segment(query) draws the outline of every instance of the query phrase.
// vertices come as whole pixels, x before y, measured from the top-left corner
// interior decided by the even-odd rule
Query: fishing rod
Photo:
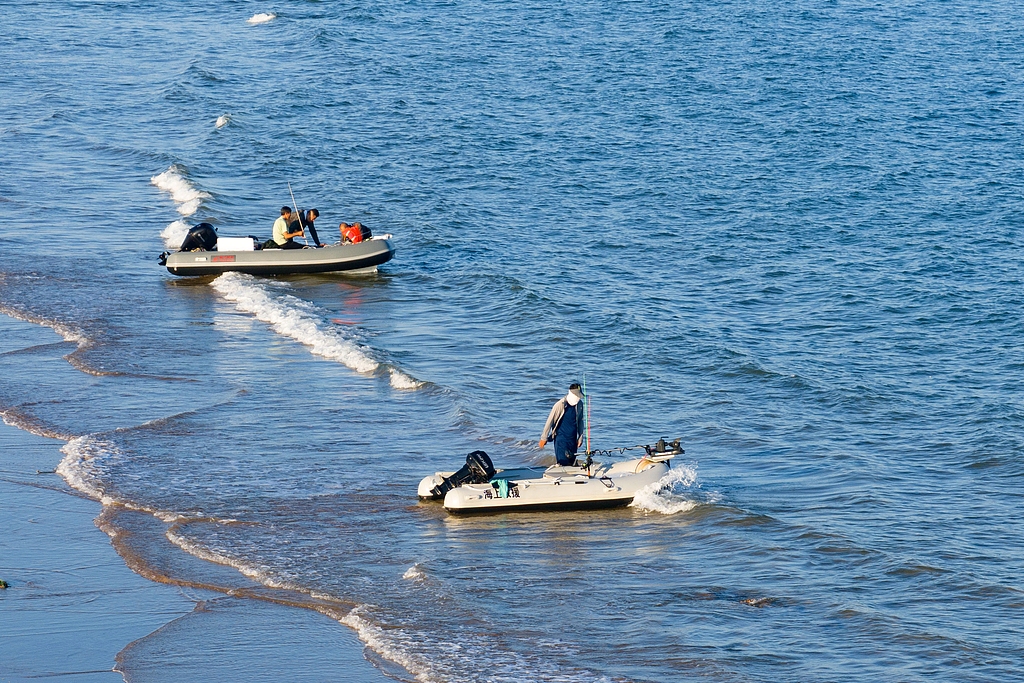
[[[287,184],[292,201],[292,203],[299,217],[298,221],[300,228],[303,232],[302,237],[304,245],[308,246],[305,235],[305,228],[303,224],[303,219],[301,211],[296,203],[294,195],[289,181]]]

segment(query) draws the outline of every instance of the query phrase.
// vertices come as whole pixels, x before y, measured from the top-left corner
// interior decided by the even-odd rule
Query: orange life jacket
[[[361,230],[356,225],[347,225],[342,231],[343,240],[353,243],[358,243],[363,241],[363,236]]]

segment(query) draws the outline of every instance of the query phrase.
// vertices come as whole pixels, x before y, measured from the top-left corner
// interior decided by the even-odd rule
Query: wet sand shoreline
[[[363,657],[363,645],[353,631],[328,617],[310,610],[226,595],[218,592],[153,582],[133,572],[95,523],[103,511],[100,503],[72,490],[54,470],[62,458],[63,440],[36,435],[0,421],[0,519],[4,519],[4,533],[0,535],[0,578],[10,585],[0,593],[4,632],[0,640],[0,682],[59,676],[90,682],[199,680],[212,677],[222,681],[293,680],[385,681],[390,679]],[[49,354],[60,355],[60,345],[53,346],[53,331],[0,314],[0,366],[14,366],[10,351],[50,345]]]
[[[146,635],[172,620],[190,612],[196,604],[173,587],[155,585],[130,571],[110,545],[108,538],[91,522],[100,510],[100,503],[75,495],[55,473],[36,474],[36,470],[53,470],[60,458],[60,441],[33,435],[6,424],[0,424],[0,512],[5,529],[0,539],[0,577],[11,586],[0,594],[0,604],[4,613],[4,637],[0,641],[0,680],[11,681],[47,676],[75,675],[75,680],[120,682],[121,676],[113,670],[117,653],[127,644]]]

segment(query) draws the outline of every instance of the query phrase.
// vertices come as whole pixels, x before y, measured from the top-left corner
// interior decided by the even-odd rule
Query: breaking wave
[[[390,383],[393,388],[401,390],[414,390],[421,387],[423,383],[400,371],[394,368],[389,368],[390,378]]]
[[[169,249],[179,249],[191,226],[183,220],[176,220],[167,226],[159,235],[164,241],[165,246]]]
[[[74,438],[74,436],[60,432],[43,423],[42,421],[28,414],[17,408],[7,408],[0,411],[0,418],[5,424],[38,436],[67,441]]]
[[[383,629],[377,626],[363,616],[367,607],[361,604],[349,612],[340,622],[356,631],[357,635],[368,647],[379,655],[402,666],[420,681],[430,681],[435,680],[428,665],[408,655],[400,648],[395,646]]]
[[[371,350],[354,340],[344,337],[340,330],[327,326],[324,317],[313,304],[289,295],[274,294],[250,275],[230,272],[220,276],[212,283],[215,289],[241,311],[252,314],[258,319],[269,324],[278,333],[296,340],[309,347],[314,354],[336,361],[357,372],[368,374],[376,373],[382,368],[386,369],[392,387],[403,390],[415,390],[423,384],[394,367],[383,365],[373,357]]]
[[[67,362],[80,371],[95,376],[115,376],[123,374],[116,371],[101,370],[91,366],[82,359],[83,353],[92,345],[92,341],[80,330],[59,321],[38,316],[25,311],[0,304],[0,313],[16,319],[50,328],[59,335],[67,342],[76,344],[77,348],[63,357]]]
[[[572,683],[609,683],[608,678],[582,668],[553,665],[548,655],[563,649],[561,641],[530,635],[530,642],[535,645],[536,652],[518,652],[508,649],[491,633],[475,631],[450,631],[439,640],[403,619],[378,623],[378,607],[362,603],[338,621],[354,630],[368,648],[384,659],[398,664],[418,680],[427,683],[450,681],[486,681],[490,683],[509,683],[521,681]]]
[[[178,213],[186,217],[193,215],[200,207],[203,200],[211,198],[210,194],[195,187],[184,174],[184,170],[175,163],[162,173],[151,178],[151,183],[159,189],[168,193],[177,206]],[[168,226],[161,234],[167,248],[176,250],[180,245],[189,227],[179,220]]]
[[[247,23],[254,25],[266,23],[276,18],[276,14],[272,13],[257,13],[248,19]]]
[[[25,311],[2,304],[0,304],[0,313],[22,321],[51,328],[66,341],[82,346],[88,344],[89,340],[83,332],[58,321],[37,316]]]
[[[407,569],[401,577],[406,580],[420,581],[426,578],[426,576],[419,564],[417,563]]]
[[[658,481],[639,490],[630,506],[645,512],[655,512],[667,515],[690,511],[699,506],[699,501],[692,499],[692,490],[696,480],[696,466],[675,466],[663,477]]]
[[[233,568],[243,575],[267,587],[286,590],[302,590],[298,586],[290,582],[277,578],[264,568],[259,567],[231,556],[226,553],[215,550],[201,543],[192,540],[178,532],[178,528],[172,527],[166,531],[166,538],[173,544],[185,552],[205,561]]]
[[[73,488],[98,501],[105,506],[119,506],[132,510],[148,513],[167,523],[177,522],[187,518],[180,514],[138,504],[122,498],[109,491],[103,482],[105,470],[115,465],[127,456],[113,443],[97,435],[85,435],[71,438],[60,450],[65,456],[58,465],[55,471]]]
[[[100,475],[100,465],[114,462],[123,456],[114,444],[94,436],[88,435],[73,438],[60,450],[66,455],[56,468],[56,472],[65,479],[71,487],[99,501],[104,505],[118,504],[123,502],[107,493]]]

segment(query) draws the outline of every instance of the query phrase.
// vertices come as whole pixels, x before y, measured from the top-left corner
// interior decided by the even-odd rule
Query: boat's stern
[[[432,491],[443,482],[446,477],[452,476],[454,472],[439,472],[425,477],[419,482],[417,491],[418,497],[422,500],[435,500],[440,498]]]

